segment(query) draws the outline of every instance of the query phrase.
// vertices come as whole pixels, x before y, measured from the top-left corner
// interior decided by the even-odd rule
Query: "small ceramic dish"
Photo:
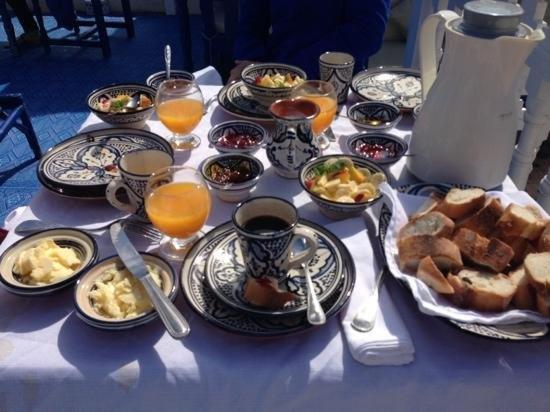
[[[89,109],[104,122],[117,126],[121,126],[141,128],[151,116],[154,110],[154,103],[156,90],[148,86],[140,84],[115,84],[109,86],[103,87],[95,90],[90,93],[86,99],[87,104]],[[98,105],[102,97],[115,98],[122,95],[127,95],[132,96],[137,93],[147,96],[151,102],[151,105],[145,108],[123,112],[106,112],[98,109]]]
[[[316,158],[308,162],[300,169],[299,178],[300,185],[307,192],[311,199],[319,208],[322,213],[331,219],[339,220],[357,216],[382,198],[382,194],[379,191],[376,197],[353,203],[344,203],[326,199],[311,191],[305,182],[317,176],[315,169],[330,159],[346,158],[351,160],[355,167],[368,169],[372,173],[382,173],[388,182],[389,180],[387,173],[378,165],[364,158],[352,155],[344,155],[338,154],[336,155],[327,155]]]
[[[47,295],[58,291],[70,286],[75,283],[79,276],[83,273],[96,262],[98,255],[98,248],[95,240],[89,234],[77,229],[62,228],[46,230],[32,234],[18,241],[5,250],[0,259],[0,282],[3,287],[14,294],[25,296],[36,296]],[[58,246],[72,248],[81,262],[80,264],[69,277],[63,279],[46,285],[31,285],[23,282],[20,276],[14,272],[14,266],[18,258],[22,252],[36,246],[47,239],[53,240]]]
[[[252,190],[255,187],[263,173],[264,169],[262,162],[252,156],[244,154],[221,154],[207,158],[203,163],[201,167],[201,174],[208,183],[211,188],[221,200],[233,203],[239,202],[249,197]],[[224,169],[221,173],[228,172],[236,172],[239,168],[244,167],[243,171],[249,174],[249,178],[237,183],[223,183],[214,177],[216,167]]]
[[[258,101],[268,106],[276,100],[289,98],[294,87],[280,87],[274,88],[261,86],[256,84],[256,78],[268,75],[280,74],[284,76],[288,73],[294,77],[298,76],[305,80],[307,79],[307,74],[301,69],[295,66],[279,63],[253,63],[244,68],[241,74],[241,78],[254,98]]]
[[[166,75],[166,71],[160,71],[153,74],[148,77],[146,81],[147,86],[151,87],[156,90],[157,90],[160,85],[163,81],[167,80]],[[195,77],[192,73],[182,70],[170,70],[170,79],[182,79],[191,81],[195,81]]]
[[[402,116],[401,111],[393,104],[381,102],[359,102],[350,107],[347,113],[347,115],[351,122],[354,126],[361,129],[378,130],[388,129],[394,127],[401,120]]]
[[[252,154],[258,151],[265,141],[267,137],[267,133],[265,129],[257,124],[249,121],[236,120],[221,123],[212,128],[208,134],[208,139],[211,145],[220,153],[243,153]]]
[[[379,165],[388,166],[393,164],[402,158],[408,149],[408,145],[406,141],[399,137],[391,134],[378,132],[368,133],[364,132],[350,136],[347,141],[347,147],[352,154],[365,158]]]
[[[109,330],[123,330],[133,328],[147,323],[158,317],[158,313],[153,309],[143,314],[127,319],[114,319],[103,315],[97,312],[94,308],[90,293],[95,287],[95,283],[107,270],[115,268],[122,271],[125,267],[118,256],[112,256],[102,260],[88,270],[78,281],[75,288],[74,298],[77,316],[86,323],[97,328]],[[175,275],[170,265],[163,259],[155,255],[139,252],[146,264],[159,269],[162,285],[162,289],[166,296],[173,302],[176,298],[178,287],[178,279]]]

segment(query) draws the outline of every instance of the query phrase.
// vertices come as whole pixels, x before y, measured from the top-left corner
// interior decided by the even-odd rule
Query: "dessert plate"
[[[104,198],[107,184],[114,178],[119,176],[118,167],[118,161],[123,154],[130,151],[141,149],[152,149],[161,150],[173,155],[173,151],[169,143],[160,136],[145,130],[121,128],[108,128],[79,134],[62,142],[48,150],[39,163],[37,171],[39,181],[48,189],[54,193],[70,197],[87,198]]]
[[[216,249],[221,242],[234,232],[234,227],[231,221],[214,228],[208,233],[191,248],[184,261],[181,272],[181,287],[188,303],[196,313],[210,323],[227,331],[239,334],[258,337],[268,337],[281,336],[306,330],[313,327],[307,320],[305,313],[279,317],[270,317],[260,316],[236,310],[217,298],[210,288],[206,279],[205,270],[206,264],[211,252]],[[342,279],[334,291],[322,304],[328,318],[337,314],[344,306],[349,299],[355,282],[355,268],[351,257],[347,249],[336,236],[319,226],[309,221],[300,220],[300,224],[305,224],[326,235],[337,247],[344,265]]]
[[[420,73],[416,70],[398,67],[381,67],[374,69],[370,69],[360,72],[353,77],[351,84],[352,91],[361,98],[370,101],[379,101],[393,104],[403,111],[411,111],[416,106],[422,102],[422,87]]]
[[[218,103],[225,111],[232,115],[245,119],[257,121],[271,121],[272,119],[269,113],[267,106],[255,100],[247,88],[243,81],[233,81],[221,89],[218,94]]]
[[[236,233],[231,231],[212,251],[207,261],[205,275],[211,290],[224,303],[238,310],[257,315],[276,316],[304,313],[307,309],[307,286],[304,274],[301,268],[291,269],[282,288],[292,293],[296,296],[294,300],[285,304],[282,308],[275,310],[261,307],[250,304],[244,296],[247,276],[246,269]],[[319,246],[314,256],[306,266],[311,276],[316,294],[321,302],[329,298],[340,284],[344,273],[344,263],[338,247],[324,231],[316,230],[316,228],[305,224],[315,235]]]

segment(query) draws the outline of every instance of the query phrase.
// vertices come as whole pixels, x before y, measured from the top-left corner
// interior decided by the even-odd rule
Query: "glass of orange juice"
[[[184,166],[170,166],[158,170],[152,174],[147,183],[145,199],[145,207],[148,217],[156,228],[168,237],[168,241],[162,243],[161,252],[166,256],[172,259],[182,259],[190,245],[198,238],[198,234],[209,216],[211,205],[211,198],[206,184],[198,170]]]
[[[292,97],[297,98],[304,98],[314,102],[319,106],[320,110],[319,114],[312,120],[312,129],[313,133],[317,138],[321,149],[325,149],[330,143],[324,133],[330,126],[335,117],[337,109],[337,94],[332,84],[328,82],[317,80],[310,80],[302,83],[293,89]]]
[[[173,134],[170,139],[171,146],[177,150],[190,150],[199,146],[201,141],[199,137],[195,134],[191,134],[202,118],[204,110],[204,100],[200,89],[196,83],[190,80],[178,79],[169,79],[160,84],[156,96],[156,112],[159,119]]]

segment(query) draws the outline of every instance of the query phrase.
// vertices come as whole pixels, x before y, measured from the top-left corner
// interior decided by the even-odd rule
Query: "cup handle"
[[[110,204],[116,208],[127,213],[132,214],[136,213],[138,211],[140,204],[140,200],[133,192],[122,180],[121,178],[111,180],[107,186],[106,191],[106,197]],[[124,203],[119,200],[116,195],[119,190],[124,190],[129,199],[129,203]]]
[[[301,238],[305,240],[307,244],[307,249],[300,252],[296,254],[292,253],[288,260],[288,267],[291,268],[296,267],[310,260],[314,255],[318,247],[318,243],[314,234],[311,230],[305,228],[297,227],[294,232],[294,237],[291,243],[293,243],[298,239],[296,238]]]

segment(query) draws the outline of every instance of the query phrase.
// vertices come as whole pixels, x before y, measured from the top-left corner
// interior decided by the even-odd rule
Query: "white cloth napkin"
[[[196,83],[200,85],[212,85],[221,86],[223,83],[220,75],[217,71],[213,66],[208,66],[204,68],[193,73],[194,74]]]
[[[414,346],[408,332],[387,291],[383,286],[380,292],[379,307],[374,328],[368,332],[360,332],[352,328],[351,323],[354,316],[362,306],[366,297],[374,286],[375,274],[378,270],[378,264],[374,264],[372,249],[363,218],[356,218],[342,221],[328,225],[328,229],[340,238],[346,246],[351,254],[355,263],[357,279],[348,306],[341,314],[342,327],[352,356],[358,361],[366,365],[402,365],[412,362],[414,358]]]

